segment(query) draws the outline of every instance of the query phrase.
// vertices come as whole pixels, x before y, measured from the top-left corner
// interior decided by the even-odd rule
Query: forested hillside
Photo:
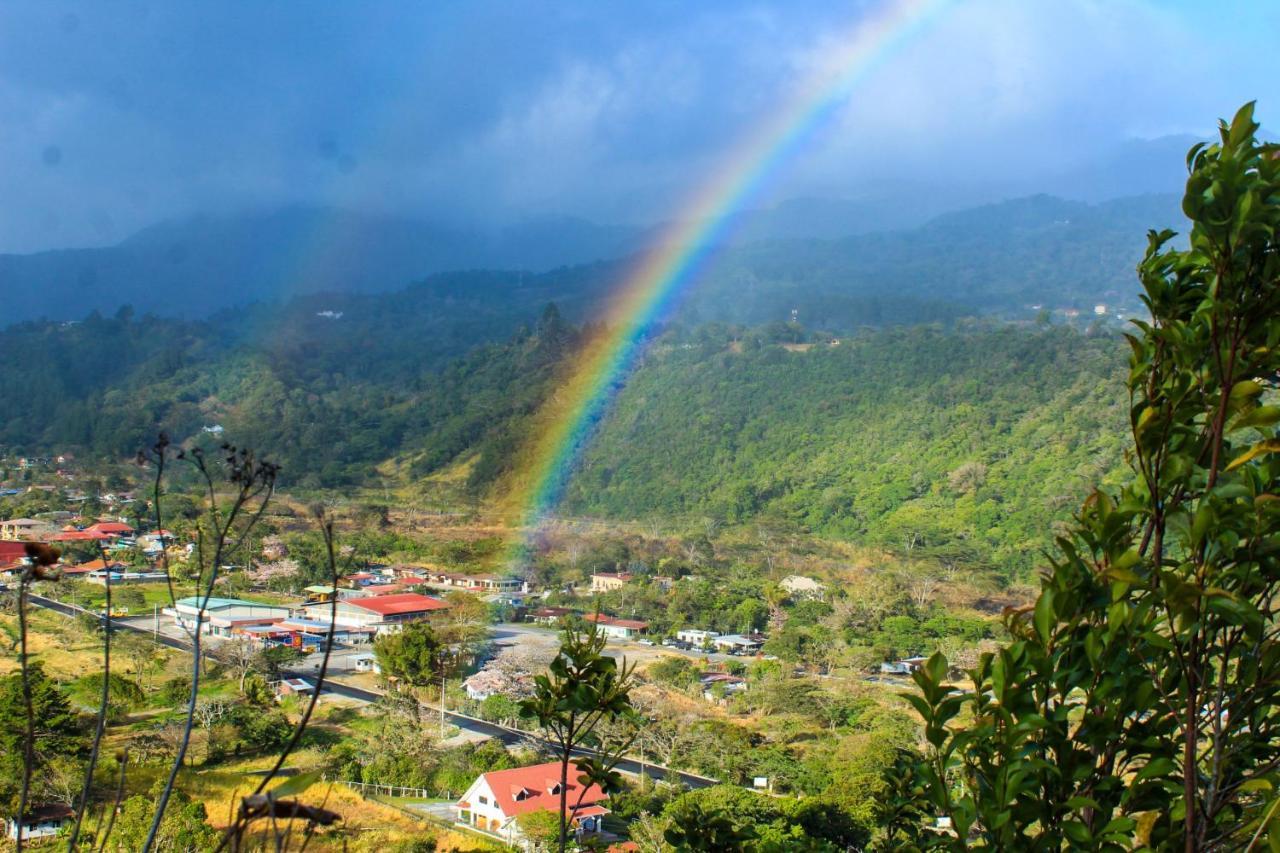
[[[982,323],[865,332],[833,344],[794,325],[670,327],[657,341],[614,403],[567,493],[567,512],[622,518],[720,519],[738,524],[762,517],[785,520],[815,533],[905,549],[920,546],[960,549],[966,560],[996,558],[1004,565],[1025,564],[1046,541],[1051,522],[1063,518],[1087,486],[1117,466],[1124,417],[1117,391],[1122,345],[1114,334],[1089,337],[1071,329]],[[311,488],[418,480],[448,471],[476,500],[499,495],[536,423],[535,413],[575,357],[584,333],[549,307],[536,324],[503,343],[485,345],[437,370],[418,355],[415,336],[312,317],[336,330],[359,328],[361,334],[305,337],[226,335],[220,327],[122,315],[70,325],[26,324],[0,335],[8,357],[0,368],[0,394],[14,403],[0,424],[0,442],[21,450],[83,450],[106,457],[128,458],[163,428],[178,440],[213,439],[207,428],[240,445],[258,448],[283,464],[286,486]]]
[[[765,515],[789,520],[816,532],[908,550],[917,546],[968,550],[999,558],[1001,565],[1027,564],[1044,545],[1053,521],[1063,519],[1091,485],[1115,470],[1120,460],[1125,415],[1118,380],[1122,373],[1122,345],[1116,336],[1088,338],[1069,330],[994,328],[952,333],[917,326],[798,351],[777,346],[749,347],[739,353],[710,348],[672,348],[650,359],[623,390],[570,489],[567,503],[574,512],[625,517],[709,515],[739,522]]]

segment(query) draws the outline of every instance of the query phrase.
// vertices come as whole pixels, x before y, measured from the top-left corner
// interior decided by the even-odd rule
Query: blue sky
[[[295,203],[334,205],[372,211],[482,220],[565,213],[616,222],[645,222],[678,216],[680,199],[833,52],[833,41],[883,5],[879,2],[404,2],[332,3],[262,0],[197,4],[127,0],[78,3],[8,0],[0,12],[0,252],[104,244],[168,216]],[[1211,132],[1214,120],[1248,99],[1258,99],[1260,119],[1278,125],[1280,87],[1273,47],[1280,39],[1280,3],[1083,0],[957,0],[863,84],[770,187],[770,197],[855,194],[873,180],[996,182],[1055,171],[1134,137]]]

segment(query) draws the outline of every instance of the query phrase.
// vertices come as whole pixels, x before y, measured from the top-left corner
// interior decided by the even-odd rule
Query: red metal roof
[[[7,562],[13,560],[20,560],[26,556],[25,547],[25,543],[20,541],[4,540],[0,540],[0,563]]]
[[[415,593],[406,593],[402,594],[377,596],[348,599],[343,603],[356,606],[384,616],[448,609],[449,605],[438,599]]]
[[[407,588],[405,584],[392,583],[394,584],[371,585],[363,587],[363,591],[372,596],[383,596],[403,590]]]
[[[496,800],[496,804],[507,817],[545,809],[554,812],[560,812],[559,793],[554,786],[559,784],[561,766],[558,761],[543,764],[492,772],[483,775]],[[578,779],[580,772],[576,765],[571,765],[568,776],[567,805],[574,819],[607,813],[606,809],[599,804],[608,797],[598,785],[590,785],[584,793]],[[520,800],[514,799],[518,791],[524,794]],[[573,808],[581,796],[579,809]],[[459,802],[460,809],[467,807]]]
[[[101,533],[111,535],[130,535],[134,533],[134,529],[130,525],[118,522],[99,522],[84,529],[86,532]]]
[[[636,620],[621,619],[603,615],[590,614],[583,617],[587,622],[595,622],[601,625],[606,625],[635,630],[645,630],[648,626],[647,622]]]

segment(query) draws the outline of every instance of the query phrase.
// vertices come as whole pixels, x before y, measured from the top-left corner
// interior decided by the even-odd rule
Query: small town
[[[351,559],[345,572],[323,584],[299,557],[313,532],[287,506],[263,517],[254,552],[241,552],[208,587],[199,516],[164,519],[160,528],[142,482],[104,492],[102,478],[69,456],[9,459],[3,499],[42,511],[0,521],[0,594],[12,594],[33,569],[33,545],[57,549],[58,556],[27,589],[32,635],[53,643],[87,646],[109,625],[117,662],[112,677],[129,686],[131,711],[108,727],[122,743],[165,741],[184,709],[150,711],[154,701],[190,682],[179,674],[161,681],[196,644],[216,678],[204,679],[193,714],[207,718],[192,737],[207,740],[198,767],[226,768],[251,745],[215,749],[214,739],[240,704],[266,701],[283,726],[314,696],[317,716],[334,722],[338,755],[361,754],[354,765],[317,752],[312,767],[367,809],[432,826],[460,850],[487,843],[535,849],[549,830],[530,816],[558,808],[560,766],[539,728],[519,712],[556,656],[566,628],[598,635],[602,655],[637,672],[634,700],[652,725],[617,755],[625,795],[565,779],[572,796],[564,814],[574,839],[616,850],[642,849],[621,820],[655,812],[682,794],[732,784],[746,796],[769,799],[795,787],[794,770],[752,761],[754,717],[778,713],[796,690],[841,727],[877,705],[893,719],[892,689],[903,687],[925,658],[909,653],[849,666],[816,662],[771,644],[768,603],[744,600],[729,618],[636,618],[658,608],[637,603],[645,595],[661,602],[718,570],[712,558],[656,560],[660,574],[635,558],[596,569],[620,543],[590,531],[573,537],[560,558],[579,565],[581,574],[548,585],[545,571],[505,572],[479,552],[472,530],[457,517],[428,521],[412,536],[445,560]],[[476,773],[465,785],[394,765],[405,738],[417,749],[464,756]],[[70,802],[39,801],[29,810],[25,830],[10,816],[8,835],[60,837],[77,818]],[[777,607],[824,608],[828,588],[813,576],[782,575],[769,595]],[[395,735],[396,747],[369,738],[369,727],[407,725],[419,731]],[[728,737],[748,748],[727,764],[709,752]],[[340,526],[357,539],[368,514],[354,510]],[[598,562],[580,554],[588,539],[604,550]]]

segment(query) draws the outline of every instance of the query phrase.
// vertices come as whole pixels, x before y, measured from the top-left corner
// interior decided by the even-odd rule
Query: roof
[[[87,531],[114,534],[131,534],[135,531],[130,525],[118,522],[99,522],[84,529]]]
[[[74,569],[81,572],[86,571],[93,571],[124,568],[126,564],[122,562],[114,560],[106,560],[100,558],[75,565]]]
[[[331,594],[335,591],[331,585],[326,585],[319,584],[315,585],[311,585],[304,588],[306,592]]]
[[[64,542],[67,541],[98,541],[105,538],[111,538],[108,534],[86,530],[75,530],[73,529],[60,532],[49,537],[50,541]]]
[[[586,621],[608,626],[618,627],[627,629],[642,630],[647,629],[648,623],[643,621],[635,620],[623,619],[602,615],[591,614],[584,617]]]
[[[282,605],[276,605],[239,599],[211,597],[207,600],[206,609],[210,610],[231,607],[247,607],[270,608],[288,610]],[[188,597],[177,600],[176,604],[195,608],[199,608],[203,599],[199,597]]]
[[[560,811],[559,792],[551,793],[559,783],[561,772],[561,762],[549,762],[532,766],[491,772],[482,775],[494,795],[497,805],[507,817],[541,810]],[[570,809],[581,799],[580,808],[572,812],[574,817],[584,817],[607,812],[598,805],[608,797],[598,785],[592,785],[584,792],[577,778],[580,774],[575,764],[568,773],[567,804]]]
[[[6,540],[0,540],[0,562],[15,559],[20,559],[26,556],[26,543],[20,541]]]
[[[385,616],[398,615],[447,609],[450,605],[438,599],[415,593],[403,593],[405,594],[388,595],[347,599],[342,603],[352,605]]]
[[[370,595],[384,596],[407,588],[405,584],[393,583],[392,584],[370,585],[363,588],[364,592]]]
[[[66,819],[74,817],[75,812],[67,805],[59,803],[50,803],[31,806],[25,813],[25,822],[32,823],[51,820]]]

